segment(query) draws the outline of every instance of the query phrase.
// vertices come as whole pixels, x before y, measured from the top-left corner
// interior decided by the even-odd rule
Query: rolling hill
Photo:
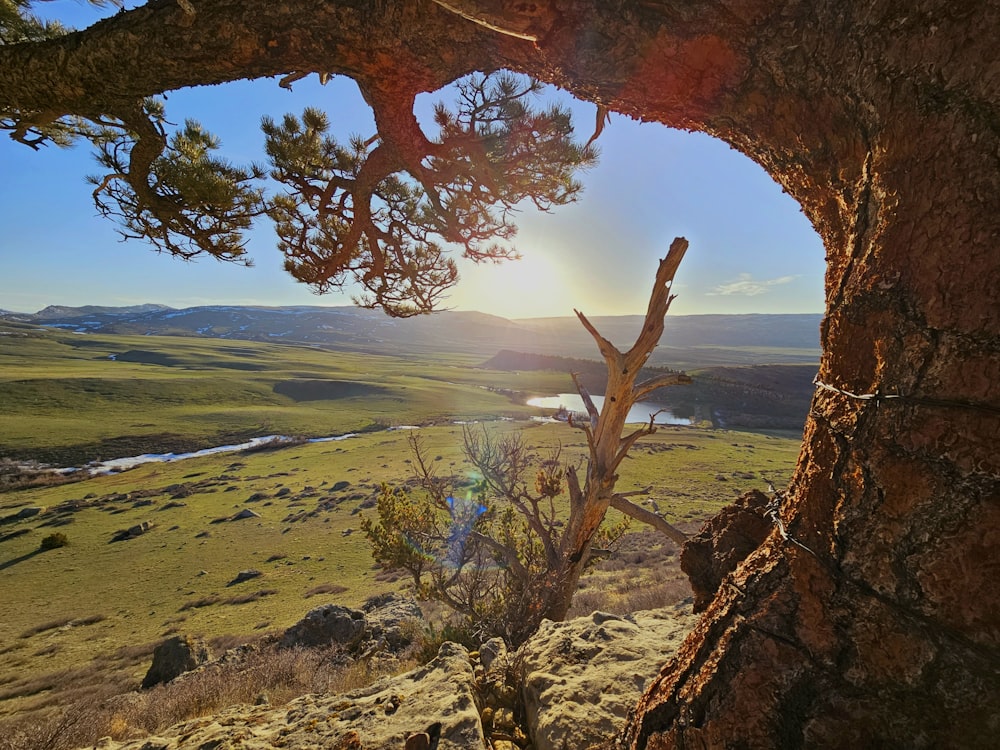
[[[502,349],[558,356],[594,359],[597,355],[594,342],[574,317],[513,320],[477,312],[446,311],[412,319],[393,319],[380,312],[351,307],[298,306],[294,307],[206,306],[176,310],[157,305],[142,305],[125,308],[52,306],[34,314],[3,314],[9,320],[60,328],[81,333],[190,336],[287,343],[303,343],[337,350],[399,355],[447,352],[492,356]],[[779,315],[737,315],[668,316],[663,341],[650,360],[650,365],[686,368],[722,365],[816,363],[819,356],[819,314]],[[642,323],[642,315],[595,317],[591,321],[614,343],[629,345]]]

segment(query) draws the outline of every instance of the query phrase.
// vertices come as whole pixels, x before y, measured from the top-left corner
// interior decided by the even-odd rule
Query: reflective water
[[[654,424],[663,424],[688,425],[692,422],[687,418],[676,417],[668,410],[664,410],[661,405],[650,402],[637,402],[629,412],[627,419],[628,423],[648,422],[651,414],[659,411],[654,420]],[[530,398],[527,403],[532,406],[550,409],[563,409],[576,413],[587,413],[582,397],[575,393],[561,393],[555,396]],[[604,397],[593,395],[592,399],[595,405],[599,410],[603,408]]]

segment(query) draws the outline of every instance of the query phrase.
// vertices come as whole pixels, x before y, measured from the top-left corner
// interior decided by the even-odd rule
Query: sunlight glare
[[[539,249],[521,249],[521,259],[494,264],[475,264],[464,260],[460,265],[462,279],[447,306],[462,310],[475,310],[508,318],[521,318],[563,316],[572,315],[574,307],[579,305],[579,301],[574,302],[572,272]]]

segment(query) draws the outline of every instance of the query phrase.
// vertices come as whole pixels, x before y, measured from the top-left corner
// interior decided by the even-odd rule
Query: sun
[[[457,309],[475,310],[508,318],[556,317],[572,315],[574,307],[573,296],[572,270],[555,261],[543,251],[527,249],[523,251],[520,259],[497,264],[460,262],[461,279],[447,306]]]

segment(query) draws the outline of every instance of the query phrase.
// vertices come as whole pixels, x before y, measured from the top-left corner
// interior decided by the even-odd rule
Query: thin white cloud
[[[741,273],[736,280],[719,285],[709,292],[707,296],[728,296],[732,295],[751,296],[756,296],[770,292],[773,287],[790,283],[798,277],[793,275],[779,277],[767,280],[755,280],[750,273]]]

